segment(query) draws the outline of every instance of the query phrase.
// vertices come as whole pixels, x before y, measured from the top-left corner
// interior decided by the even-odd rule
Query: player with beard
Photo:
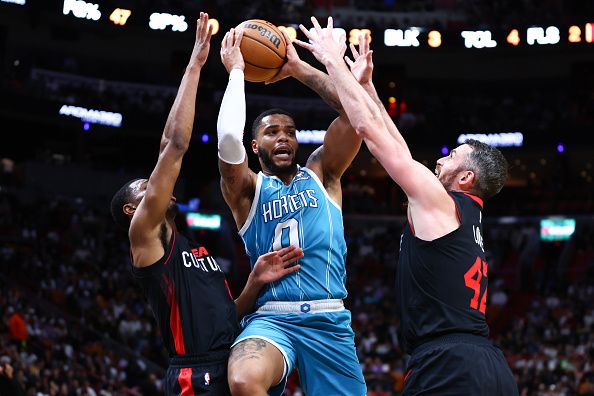
[[[253,267],[257,256],[293,245],[302,248],[304,252],[300,270],[265,287],[258,297],[255,312],[246,316],[242,322],[243,331],[235,342],[229,361],[229,384],[234,395],[281,395],[288,375],[297,364],[303,391],[309,395],[365,395],[366,387],[356,354],[350,312],[344,308],[346,270],[345,266],[346,250],[341,208],[342,200],[341,177],[358,152],[361,142],[348,122],[327,75],[300,60],[286,34],[288,61],[272,82],[291,76],[317,92],[339,115],[328,128],[323,144],[311,154],[304,168],[296,164],[298,145],[294,120],[286,111],[274,109],[263,112],[253,121],[251,149],[258,157],[262,171],[257,174],[250,169],[242,140],[245,123],[244,63],[239,47],[243,32],[232,30],[224,38],[221,53],[222,61],[230,75],[219,113],[218,126],[219,165],[223,195],[232,212]]]
[[[347,61],[351,70],[346,66],[341,48],[332,37],[332,17],[324,30],[313,16],[314,32],[299,26],[310,42],[297,41],[298,45],[309,49],[326,68],[349,118],[372,153],[408,197],[407,223],[401,237],[396,289],[400,323],[399,334],[402,347],[411,355],[402,395],[473,395],[496,396],[518,395],[518,389],[503,353],[488,340],[488,326],[485,318],[488,274],[482,235],[482,218],[483,202],[500,191],[507,177],[507,163],[500,150],[475,140],[469,140],[437,161],[435,173],[413,159],[405,141],[380,101],[371,79],[373,65],[368,36],[359,36],[359,49],[351,48],[355,59]]]
[[[112,198],[111,211],[116,223],[128,231],[133,264],[132,273],[141,285],[157,321],[163,343],[171,358],[164,387],[166,395],[180,395],[187,396],[196,394],[230,395],[227,379],[227,363],[230,347],[238,333],[238,319],[251,309],[260,290],[266,283],[277,280],[299,269],[299,265],[293,265],[302,255],[302,251],[293,246],[259,257],[243,291],[237,300],[233,301],[224,274],[205,246],[190,240],[177,232],[174,220],[176,211],[173,190],[180,171],[182,160],[191,139],[198,83],[202,68],[207,58],[212,30],[208,23],[208,15],[200,12],[194,48],[162,135],[159,158],[149,179],[139,179],[126,183]]]

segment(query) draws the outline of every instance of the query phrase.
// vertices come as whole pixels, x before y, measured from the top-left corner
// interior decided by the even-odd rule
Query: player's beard
[[[447,191],[452,191],[453,188],[452,188],[458,176],[458,175],[462,169],[462,167],[458,167],[457,169],[446,174],[441,173],[439,174],[438,179],[442,184],[446,190]]]
[[[272,174],[277,175],[291,174],[292,172],[296,171],[296,156],[294,156],[290,164],[286,166],[277,166],[272,160],[270,154],[266,150],[261,147],[258,147],[258,156],[262,161],[264,165]]]

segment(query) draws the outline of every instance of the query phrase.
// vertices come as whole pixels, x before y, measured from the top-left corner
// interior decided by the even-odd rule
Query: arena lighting
[[[26,5],[26,0],[0,0],[0,2],[9,3],[20,5]]]
[[[428,45],[433,48],[437,48],[441,46],[442,42],[442,37],[440,32],[435,30],[428,32]]]
[[[574,25],[569,28],[569,34],[568,41],[572,43],[576,43],[581,42],[581,30],[578,26]]]
[[[278,26],[278,29],[287,33],[292,43],[297,37],[297,31],[294,27],[290,26]]]
[[[575,231],[576,225],[576,220],[572,218],[554,217],[544,218],[540,220],[540,237],[541,241],[555,241],[568,240]]]
[[[186,214],[186,222],[189,227],[195,229],[200,229],[219,230],[221,226],[221,216],[217,214],[204,214],[192,212]]]
[[[324,138],[326,131],[324,130],[296,130],[296,136],[299,143],[308,144],[323,144]]]
[[[594,23],[587,23],[585,27],[585,41],[589,43],[591,43],[593,42],[594,30]]]
[[[508,35],[506,39],[508,43],[514,46],[518,46],[521,40],[520,39],[519,33],[517,29],[513,29]]]
[[[59,115],[70,116],[81,119],[84,123],[91,123],[117,127],[121,127],[122,119],[122,115],[118,113],[89,109],[68,105],[63,105],[59,111]]]
[[[371,42],[371,33],[370,29],[360,29],[354,28],[356,29],[351,29],[349,32],[349,40],[348,38],[349,43],[353,44],[354,45],[359,45],[359,35],[364,34],[362,35],[367,34],[369,37],[369,42]]]
[[[487,30],[483,31],[462,31],[460,35],[464,38],[465,48],[492,48],[497,46],[497,42],[492,38],[492,33]]]
[[[150,16],[149,27],[153,30],[165,30],[167,26],[171,26],[171,30],[175,32],[183,32],[187,30],[188,26],[187,22],[185,20],[185,16],[174,15],[167,13],[152,13]]]
[[[507,133],[479,134],[460,134],[457,140],[458,144],[464,144],[465,140],[472,139],[477,140],[495,147],[519,147],[523,145],[523,140],[524,138],[522,132],[511,132]]]
[[[218,20],[214,18],[210,18],[208,21],[208,24],[213,26],[211,35],[213,36],[217,34],[220,29],[220,24]]]
[[[204,143],[208,143],[210,139],[209,135],[205,133],[201,135],[201,141]]]
[[[111,14],[109,18],[109,20],[113,22],[116,25],[124,26],[126,24],[127,20],[131,14],[131,10],[125,9],[116,8]]]
[[[449,152],[449,148],[447,146],[443,146],[441,149],[441,154],[445,156],[448,155]]]
[[[527,29],[527,43],[530,45],[538,44],[541,45],[551,44],[555,44],[559,43],[560,39],[560,32],[558,28],[554,26],[550,26],[546,28],[546,30],[541,27],[532,27]]]
[[[559,143],[556,148],[558,153],[563,153],[565,150],[564,145],[561,143]]]
[[[384,45],[388,46],[411,47],[419,47],[419,42],[418,37],[421,31],[417,28],[411,28],[406,30],[396,29],[386,29],[384,32]]]
[[[76,17],[82,19],[88,19],[96,21],[100,19],[101,15],[98,4],[88,3],[82,0],[64,0],[63,9],[63,14],[67,15],[71,12]]]

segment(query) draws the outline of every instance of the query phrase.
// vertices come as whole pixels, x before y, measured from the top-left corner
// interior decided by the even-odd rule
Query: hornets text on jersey
[[[257,301],[258,307],[269,301],[300,301],[330,299],[342,299],[346,297],[345,281],[346,275],[345,265],[346,251],[341,207],[331,199],[318,177],[308,168],[300,167],[290,184],[286,186],[277,176],[267,176],[260,172],[257,177],[255,196],[246,222],[239,232],[243,239],[252,268],[260,255],[291,245],[303,248],[304,256],[299,262],[302,269],[264,287]]]

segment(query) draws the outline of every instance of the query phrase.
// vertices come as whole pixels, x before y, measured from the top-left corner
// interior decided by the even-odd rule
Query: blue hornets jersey
[[[346,274],[345,263],[347,250],[344,235],[342,212],[338,204],[331,199],[321,182],[314,172],[301,166],[288,187],[277,176],[267,176],[260,172],[257,177],[256,189],[252,205],[246,222],[239,232],[243,239],[252,269],[260,255],[292,245],[302,247],[305,256],[298,262],[301,266],[300,270],[266,286],[262,291],[257,301],[258,308],[268,301],[300,301],[330,299],[344,299],[347,294],[345,286]]]

